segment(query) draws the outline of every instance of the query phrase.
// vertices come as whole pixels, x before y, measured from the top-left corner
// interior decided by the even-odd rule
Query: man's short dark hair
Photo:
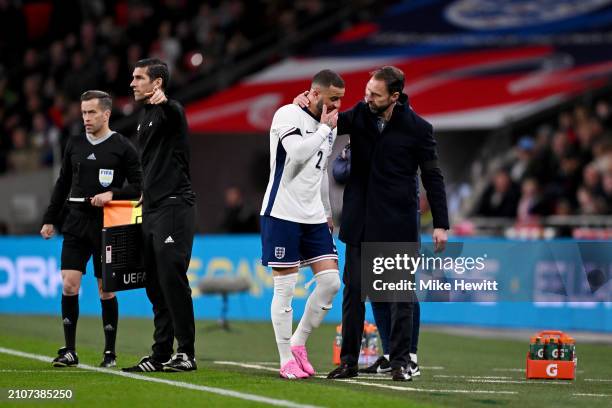
[[[138,61],[135,65],[135,67],[146,68],[148,75],[152,81],[160,77],[162,80],[161,89],[166,90],[170,79],[170,75],[168,67],[166,63],[161,60],[157,58],[146,58]]]
[[[375,79],[384,81],[386,85],[388,91],[391,96],[396,92],[398,92],[402,95],[404,86],[405,76],[403,72],[398,68],[391,66],[385,66],[370,73]]]
[[[112,100],[111,96],[107,93],[103,91],[97,90],[89,90],[84,92],[81,96],[80,101],[86,101],[96,99],[98,99],[99,106],[104,110],[112,111]]]
[[[335,72],[329,69],[325,69],[315,74],[312,80],[312,86],[317,85],[321,87],[328,88],[332,86],[339,88],[345,88],[345,83],[341,76]]]

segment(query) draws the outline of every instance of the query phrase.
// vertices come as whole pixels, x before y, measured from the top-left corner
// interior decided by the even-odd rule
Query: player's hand
[[[434,244],[434,250],[437,254],[437,252],[441,252],[445,249],[448,238],[446,230],[442,228],[436,228],[433,230],[433,234],[432,236]]]
[[[308,98],[309,91],[305,91],[294,98],[293,103],[303,108],[308,106],[310,102]]]
[[[41,236],[45,239],[48,239],[52,237],[55,233],[54,227],[53,224],[44,224],[40,232]]]
[[[113,196],[113,192],[112,191],[108,191],[103,193],[102,193],[95,196],[91,198],[91,205],[93,206],[100,207],[104,207],[104,205],[112,200]]]
[[[335,109],[328,113],[327,110],[327,106],[323,105],[320,122],[325,124],[327,125],[332,129],[336,128],[338,117],[338,111],[339,110]]]
[[[328,217],[327,220],[328,227],[331,233],[333,234],[334,228],[333,219],[332,217]]]
[[[167,102],[167,98],[163,90],[159,88],[154,88],[154,90],[153,91],[146,94],[145,95],[148,99],[147,103],[152,104],[161,104]]]

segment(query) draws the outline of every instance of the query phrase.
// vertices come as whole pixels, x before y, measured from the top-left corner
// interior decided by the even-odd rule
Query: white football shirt
[[[337,133],[337,128],[332,130],[326,124],[322,124],[308,111],[296,105],[290,104],[279,108],[274,115],[270,132],[270,176],[260,214],[295,222],[309,224],[325,223],[331,214],[330,210],[324,207],[323,200],[329,202],[327,183],[327,165]],[[322,186],[326,197],[322,197]]]

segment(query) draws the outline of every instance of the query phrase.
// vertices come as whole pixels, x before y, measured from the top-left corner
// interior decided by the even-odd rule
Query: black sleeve
[[[417,149],[418,164],[421,171],[421,179],[425,188],[429,204],[432,212],[434,228],[438,228],[449,229],[449,223],[446,196],[443,176],[438,164],[438,157],[436,147],[436,142],[433,136],[433,128],[428,122],[421,133],[423,136]]]
[[[126,199],[136,199],[140,198],[142,191],[142,172],[137,152],[133,145],[126,139],[124,139],[125,148],[124,157],[125,175],[126,173],[127,184],[120,188],[112,188],[113,195],[113,199],[119,200]]]
[[[43,217],[43,224],[57,224],[59,216],[67,199],[71,189],[72,179],[72,164],[71,160],[72,142],[69,140],[66,146],[59,176],[54,187],[49,205]]]
[[[338,135],[345,134],[352,134],[353,122],[354,118],[358,105],[356,105],[352,108],[344,112],[339,113],[338,117],[337,128],[338,128],[337,133]]]
[[[159,105],[164,115],[166,121],[165,126],[169,129],[175,130],[181,128],[184,115],[183,107],[179,103],[169,99],[166,103],[159,104]]]

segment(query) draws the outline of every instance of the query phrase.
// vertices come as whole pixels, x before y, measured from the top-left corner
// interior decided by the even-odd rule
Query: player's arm
[[[289,157],[299,163],[303,163],[312,157],[318,151],[321,144],[329,135],[335,127],[337,122],[337,110],[328,113],[325,104],[321,116],[321,124],[315,134],[308,138],[303,138],[299,129],[297,126],[292,126],[291,122],[287,122],[279,126],[279,137],[282,144]]]
[[[43,217],[43,225],[41,231],[41,235],[46,239],[50,238],[54,233],[54,226],[59,220],[59,215],[62,210],[70,192],[72,181],[72,165],[71,158],[72,142],[69,140],[66,146],[59,175],[54,187],[51,197],[49,205]]]

